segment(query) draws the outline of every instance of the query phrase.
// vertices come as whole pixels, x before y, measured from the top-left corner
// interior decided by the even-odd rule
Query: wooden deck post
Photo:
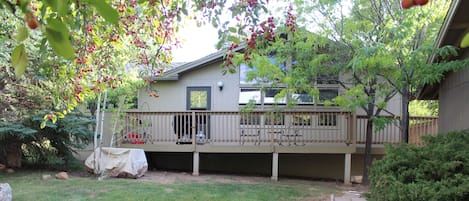
[[[276,181],[278,181],[278,158],[279,154],[278,152],[274,152],[273,154],[272,163],[272,175],[271,180]]]
[[[193,155],[193,174],[191,175],[195,176],[199,176],[199,152],[194,152]]]
[[[351,155],[350,153],[346,153],[345,155],[345,159],[344,176],[344,184],[348,185],[351,184]]]

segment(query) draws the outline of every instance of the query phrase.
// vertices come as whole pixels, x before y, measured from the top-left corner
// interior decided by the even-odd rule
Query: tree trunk
[[[7,167],[16,168],[21,168],[22,151],[21,150],[21,143],[16,141],[12,141],[7,145],[6,156],[6,162]]]
[[[408,87],[404,87],[403,91],[402,89],[401,105],[402,109],[400,110],[402,111],[400,124],[401,130],[401,141],[405,143],[408,143],[409,139],[409,112],[408,107],[410,99],[410,93],[408,89]]]
[[[368,179],[369,172],[370,166],[371,168],[372,156],[371,151],[372,147],[373,127],[373,122],[371,118],[372,116],[369,114],[373,114],[373,110],[374,108],[372,104],[368,104],[367,119],[366,134],[365,149],[364,158],[363,173],[363,177],[362,184],[364,185],[368,185],[369,183],[369,177]]]

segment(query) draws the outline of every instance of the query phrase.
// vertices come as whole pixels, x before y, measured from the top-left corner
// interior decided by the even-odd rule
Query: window
[[[190,104],[191,109],[200,108],[207,108],[207,94],[203,91],[191,91],[190,94],[190,100],[191,100]]]
[[[263,91],[262,92],[260,88],[242,88],[240,89],[239,98],[239,104],[247,104],[251,102],[253,102],[256,104],[272,104],[276,103],[285,104],[286,102],[286,97],[275,99],[275,96],[281,92],[281,89],[267,89]]]
[[[331,100],[338,96],[338,89],[320,89],[319,92],[319,99],[322,103],[322,101]]]
[[[276,101],[275,96],[281,92],[281,89],[267,89],[264,93],[264,101],[262,101],[266,104],[281,103],[286,103],[286,99],[285,97],[279,98]]]
[[[187,110],[210,110],[210,96],[211,88],[209,87],[188,87],[187,90],[187,98],[186,102],[187,106]]]
[[[319,101],[319,103],[332,99],[338,96],[338,87],[337,81],[339,77],[338,75],[320,74],[312,78],[311,79],[311,87],[320,89],[318,97],[313,96],[306,91],[302,92],[301,91],[281,98],[277,95],[282,91],[281,85],[274,85],[279,88],[267,88],[272,86],[275,81],[269,80],[270,79],[275,79],[271,77],[268,78],[264,77],[255,77],[258,72],[254,69],[245,64],[241,64],[239,72],[240,74],[240,84],[241,88],[239,94],[239,104],[246,104],[251,103],[263,105],[276,104],[286,104],[288,99],[296,101],[297,104],[302,105],[312,105]],[[285,63],[276,63],[280,60],[277,60],[273,57],[269,57],[270,63],[276,65],[284,74],[286,71],[286,67]],[[250,81],[248,78],[255,78]],[[293,60],[293,64],[298,63]],[[277,99],[274,97],[278,96]]]
[[[314,104],[314,100],[313,95],[312,97],[309,93],[305,92],[299,92],[301,93],[293,94],[292,95],[292,99],[294,99],[296,100],[298,104]]]
[[[261,102],[261,92],[259,88],[242,88],[240,89],[239,98],[239,103],[242,104],[246,104],[250,102],[250,101],[254,101],[256,104],[260,104]]]
[[[256,73],[254,68],[250,67],[249,66],[245,64],[241,64],[240,67],[239,71],[240,75],[240,84],[255,85],[255,84],[266,83],[271,83],[272,81],[273,80],[268,80],[268,78],[264,77],[265,78],[259,77],[257,77],[252,80],[248,80],[248,77],[254,77],[249,74],[251,74]],[[287,72],[286,71],[286,65],[283,63],[278,66],[283,73]],[[276,59],[272,57],[269,57],[269,60],[271,64],[276,64]]]
[[[242,64],[241,63],[239,72],[240,74],[240,84],[256,84],[259,82],[255,79],[250,81],[248,81],[248,73],[253,70],[253,69],[246,65],[246,64]]]

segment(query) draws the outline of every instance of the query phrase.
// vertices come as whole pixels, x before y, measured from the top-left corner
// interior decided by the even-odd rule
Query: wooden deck
[[[365,116],[357,116],[349,112],[226,112],[204,111],[190,111],[186,112],[128,112],[122,118],[123,129],[117,137],[119,147],[142,148],[146,151],[159,152],[186,152],[243,153],[355,153],[357,145],[364,144],[366,124]],[[421,144],[420,136],[429,134],[434,135],[437,130],[437,117],[412,117],[410,129],[410,143]],[[373,134],[373,144],[393,144],[401,142],[401,135],[396,122]]]
[[[294,111],[270,112],[227,112],[205,111],[189,111],[185,112],[128,112],[118,119],[124,128],[117,135],[117,146],[125,148],[138,148],[143,149],[147,152],[181,152],[192,153],[193,175],[199,175],[200,153],[263,153],[272,154],[272,180],[278,180],[279,154],[299,153],[332,154],[344,154],[344,183],[350,183],[352,154],[363,154],[366,124],[366,118],[349,112],[331,111],[304,112]],[[434,117],[412,117],[410,127],[410,143],[421,145],[420,135],[436,135],[438,119]],[[389,143],[393,144],[401,142],[401,135],[396,122],[373,134],[373,154],[384,154],[383,144]],[[399,119],[391,119],[395,122]]]

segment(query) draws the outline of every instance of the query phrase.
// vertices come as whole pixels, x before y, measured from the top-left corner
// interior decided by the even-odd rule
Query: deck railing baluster
[[[156,144],[160,143],[173,144],[184,144],[215,145],[276,146],[281,144],[285,146],[302,144],[311,145],[315,143],[330,143],[363,144],[365,140],[366,122],[365,116],[358,116],[349,112],[328,112],[324,111],[312,112],[293,111],[272,113],[263,111],[243,112],[192,111],[188,112],[128,112],[122,116],[124,125],[121,133],[118,137],[118,144],[126,143],[135,144]],[[428,134],[435,135],[438,129],[438,117],[411,117],[409,143],[422,144],[420,137]],[[373,144],[399,143],[401,137],[397,122],[398,118],[390,117],[395,122],[386,126],[381,131],[374,131]]]

